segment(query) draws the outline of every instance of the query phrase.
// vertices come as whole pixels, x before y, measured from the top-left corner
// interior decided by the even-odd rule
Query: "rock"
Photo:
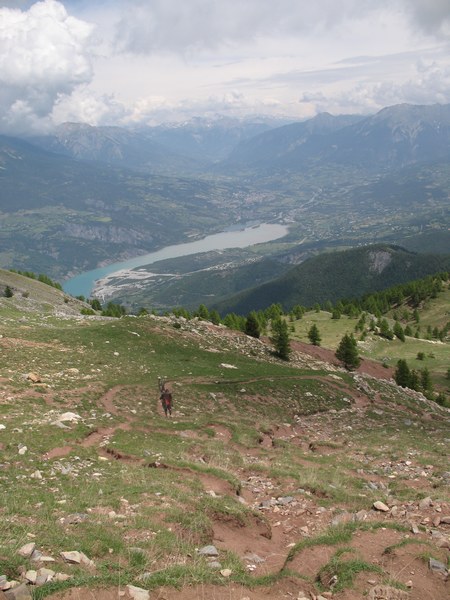
[[[432,558],[430,558],[429,561],[429,569],[432,571],[440,574],[447,578],[448,575],[448,571],[446,567],[443,563]]]
[[[18,447],[18,451],[19,455],[25,455],[28,449],[26,445],[24,445],[20,444]]]
[[[248,553],[243,556],[245,561],[251,562],[256,564],[260,564],[265,562],[265,559],[262,558],[257,555],[258,554],[252,553]]]
[[[7,600],[32,600],[32,596],[28,588],[27,584],[23,583],[5,592],[5,597],[6,595]]]
[[[433,502],[431,497],[426,497],[419,502],[419,509],[423,510],[429,508],[431,505],[432,507]]]
[[[60,519],[60,522],[64,525],[74,524],[78,524],[83,522],[87,520],[89,517],[89,515],[85,513],[74,513]]]
[[[294,502],[295,499],[291,496],[287,496],[285,497],[281,497],[277,499],[278,504],[282,505],[283,506],[287,505],[293,502]]]
[[[416,535],[420,533],[420,531],[418,527],[415,523],[411,523],[411,532]]]
[[[198,554],[202,555],[207,556],[217,557],[219,555],[218,551],[216,547],[212,545],[208,545],[198,550]]]
[[[450,525],[450,516],[444,516],[440,518],[440,523],[443,524]]]
[[[61,415],[57,420],[57,422],[65,422],[69,421],[70,422],[76,422],[82,418],[81,416],[75,413],[71,412],[66,412]]]
[[[73,551],[67,551],[59,553],[64,561],[70,564],[81,564],[85,565],[89,567],[95,567],[94,562],[87,557],[83,552]]]
[[[136,587],[132,585],[126,585],[128,593],[131,597],[134,600],[148,600],[150,599],[150,595],[148,591],[142,588]]]
[[[64,582],[72,578],[71,577],[71,576],[65,573],[56,573],[53,579],[53,581],[60,582]]]
[[[36,585],[37,575],[37,571],[33,570],[27,570],[25,574],[25,579],[30,583],[34,585],[35,583]]]
[[[222,569],[220,572],[221,575],[226,578],[230,577],[232,573],[231,569]]]
[[[208,563],[208,566],[212,569],[222,569],[222,565],[220,562],[216,561],[212,561]]]
[[[32,473],[30,477],[34,479],[43,479],[41,471],[37,470],[33,473]]]
[[[33,372],[29,372],[26,378],[33,383],[41,383],[42,380],[41,380],[40,376]]]
[[[52,581],[55,575],[55,573],[53,570],[45,568],[40,568],[37,572],[36,585],[39,586],[43,585],[48,582]]]
[[[377,585],[370,590],[368,595],[369,600],[409,600],[409,593],[389,586],[383,585]]]
[[[19,549],[18,552],[19,555],[24,558],[30,558],[35,550],[36,546],[37,545],[33,542],[29,542],[31,543],[26,544]]]
[[[379,511],[384,512],[389,512],[389,508],[387,505],[380,501],[376,501],[373,505],[373,509],[374,508]]]

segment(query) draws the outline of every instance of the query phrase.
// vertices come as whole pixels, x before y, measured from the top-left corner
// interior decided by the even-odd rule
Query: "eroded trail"
[[[157,395],[149,409],[155,413],[147,425],[130,410],[130,397],[142,402],[148,391],[131,386],[119,386],[108,390],[99,400],[106,413],[122,422],[92,430],[75,445],[54,449],[47,454],[48,459],[67,456],[75,448],[97,449],[98,455],[109,460],[122,462],[138,469],[161,469],[178,485],[196,480],[201,496],[210,497],[227,506],[242,505],[246,512],[209,509],[208,516],[211,526],[209,542],[217,548],[219,560],[230,552],[239,557],[251,577],[275,575],[288,569],[299,577],[285,577],[275,584],[253,588],[222,580],[222,585],[189,586],[180,591],[165,587],[152,590],[150,597],[171,600],[213,599],[218,600],[251,600],[314,597],[318,577],[335,600],[359,600],[367,591],[383,584],[387,577],[411,583],[404,600],[444,599],[445,581],[429,575],[421,566],[419,555],[404,547],[405,530],[390,527],[394,515],[370,510],[356,512],[344,501],[333,503],[319,483],[309,482],[307,489],[301,489],[296,478],[276,473],[276,462],[283,459],[283,448],[287,444],[299,450],[291,467],[313,474],[327,457],[334,455],[336,466],[341,462],[340,475],[360,480],[361,490],[372,484],[374,489],[387,490],[390,484],[390,476],[346,466],[349,451],[344,438],[334,442],[336,416],[309,415],[292,424],[275,424],[269,429],[260,433],[257,445],[244,445],[236,441],[233,429],[212,419],[207,425],[208,434],[192,428],[195,416],[184,417],[176,414],[166,420]],[[353,589],[333,592],[333,578],[337,577],[329,565],[333,563],[339,545],[320,543],[311,546],[309,542],[332,526],[344,526],[349,523],[361,524],[345,540],[345,552],[378,568],[379,572],[357,575]],[[143,458],[112,444],[117,432],[139,432],[150,443],[154,435],[190,442],[189,451],[199,467],[178,466],[171,460]],[[375,398],[378,406],[382,401],[380,394],[371,396],[325,377],[319,377],[330,389],[348,394],[352,403],[341,418],[363,421]],[[395,512],[396,521],[410,527],[410,520],[437,523],[433,505],[420,508],[413,504]],[[223,448],[222,462],[217,468],[210,453],[200,449],[207,438],[216,448]],[[97,591],[96,599],[111,600],[120,592],[122,598],[133,598],[125,588]],[[89,597],[84,589],[74,589],[64,594],[55,595],[52,600],[73,600]],[[426,530],[415,533],[414,547],[427,548],[429,535]],[[176,524],[172,532],[186,540],[186,531]],[[395,598],[388,588],[373,598]],[[446,549],[436,550],[439,559],[445,560]],[[447,505],[439,505],[439,512],[450,510]]]

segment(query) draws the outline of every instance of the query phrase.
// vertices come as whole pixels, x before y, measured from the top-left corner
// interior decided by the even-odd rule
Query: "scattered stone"
[[[60,553],[60,555],[64,561],[70,564],[81,564],[82,559],[81,558],[81,553],[77,551],[64,551]]]
[[[295,500],[296,499],[291,496],[287,496],[285,497],[281,497],[277,499],[278,504],[285,506],[295,501]]]
[[[70,564],[83,564],[89,567],[95,567],[94,562],[87,557],[83,552],[73,551],[69,551],[65,552],[61,552],[60,555],[64,561]]]
[[[127,589],[128,593],[131,597],[134,600],[149,600],[150,596],[148,590],[130,585],[127,585]]]
[[[444,516],[440,518],[440,523],[443,524],[450,525],[450,516]]]
[[[252,553],[248,553],[243,556],[245,561],[250,562],[257,564],[260,564],[265,562],[265,559],[262,558],[257,555],[258,554]]]
[[[384,512],[389,512],[389,508],[387,505],[380,501],[376,501],[373,505],[373,509],[374,508],[379,511]]]
[[[31,543],[26,544],[19,549],[18,552],[19,555],[24,558],[30,558],[35,550],[36,546],[37,545],[33,542],[29,542]]]
[[[70,412],[66,412],[61,415],[57,420],[57,422],[76,422],[82,418],[81,416],[76,413]]]
[[[30,583],[33,585],[37,584],[36,583],[37,577],[37,571],[35,570],[27,570],[25,574],[25,579]]]
[[[30,477],[34,479],[43,479],[41,471],[37,470],[33,473],[32,473]]]
[[[416,535],[420,533],[420,531],[418,527],[415,523],[411,523],[411,532]]]
[[[85,513],[76,513],[69,515],[66,517],[61,518],[60,521],[63,525],[76,524],[82,523],[82,522],[86,521],[89,517],[89,515]]]
[[[217,549],[214,545],[207,545],[198,550],[198,554],[205,556],[209,556],[216,557],[220,554],[219,553]]]
[[[389,586],[383,585],[379,585],[372,588],[369,592],[369,600],[409,600],[409,593]]]
[[[222,569],[220,572],[221,575],[226,578],[230,577],[232,573],[231,569]]]
[[[37,374],[33,372],[29,372],[26,378],[33,383],[40,383],[42,382],[41,377]]]
[[[430,558],[429,561],[429,569],[432,571],[440,574],[447,578],[448,575],[448,571],[446,567],[443,563],[432,558]]]
[[[56,573],[53,579],[53,581],[60,582],[64,582],[72,578],[71,577],[71,576],[65,573]]]
[[[5,592],[5,597],[6,595],[7,600],[32,600],[32,596],[30,591],[26,583],[23,583]]]
[[[220,562],[216,561],[212,561],[208,563],[208,566],[212,569],[222,569],[222,565]]]
[[[20,455],[25,455],[28,449],[26,445],[19,444],[18,449],[19,456]]]
[[[432,507],[433,502],[431,497],[426,497],[419,502],[419,509],[423,510],[429,508],[431,505]]]

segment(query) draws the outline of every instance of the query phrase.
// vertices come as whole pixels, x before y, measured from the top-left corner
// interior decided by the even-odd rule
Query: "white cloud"
[[[90,82],[93,74],[90,55],[89,41],[93,31],[92,25],[70,16],[63,5],[55,0],[44,0],[33,5],[26,11],[13,8],[0,8],[0,128],[4,131],[21,129],[25,131],[27,127],[47,127],[51,121],[51,114],[55,105],[65,96],[70,95],[79,85]]]
[[[448,71],[450,67],[450,0],[276,0],[110,0],[45,0],[34,3],[30,0],[0,0],[0,130],[19,131],[43,129],[63,120],[78,120],[96,124],[136,123],[188,118],[195,115],[265,113],[303,118],[323,110],[334,112],[372,112],[386,105],[401,102],[449,102]]]

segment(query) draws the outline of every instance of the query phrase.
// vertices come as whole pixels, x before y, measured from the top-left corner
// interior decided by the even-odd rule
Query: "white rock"
[[[147,590],[130,585],[127,585],[127,589],[128,593],[131,597],[134,600],[148,600],[150,599],[150,595],[148,591],[149,590]]]
[[[81,564],[82,559],[81,558],[81,553],[77,551],[64,551],[60,553],[60,555],[64,561],[69,563],[72,564]]]
[[[35,584],[37,579],[37,572],[34,570],[29,570],[25,572],[25,577],[28,582],[32,584]]]
[[[387,505],[380,501],[376,501],[373,505],[374,508],[379,511],[383,512],[387,512],[389,511],[389,507]]]
[[[37,545],[33,542],[29,542],[31,543],[26,544],[23,546],[18,550],[18,554],[24,558],[30,558],[34,551]]]
[[[81,416],[76,413],[71,412],[67,412],[63,414],[57,419],[57,422],[64,422],[68,421],[71,422],[75,422],[82,418]]]

